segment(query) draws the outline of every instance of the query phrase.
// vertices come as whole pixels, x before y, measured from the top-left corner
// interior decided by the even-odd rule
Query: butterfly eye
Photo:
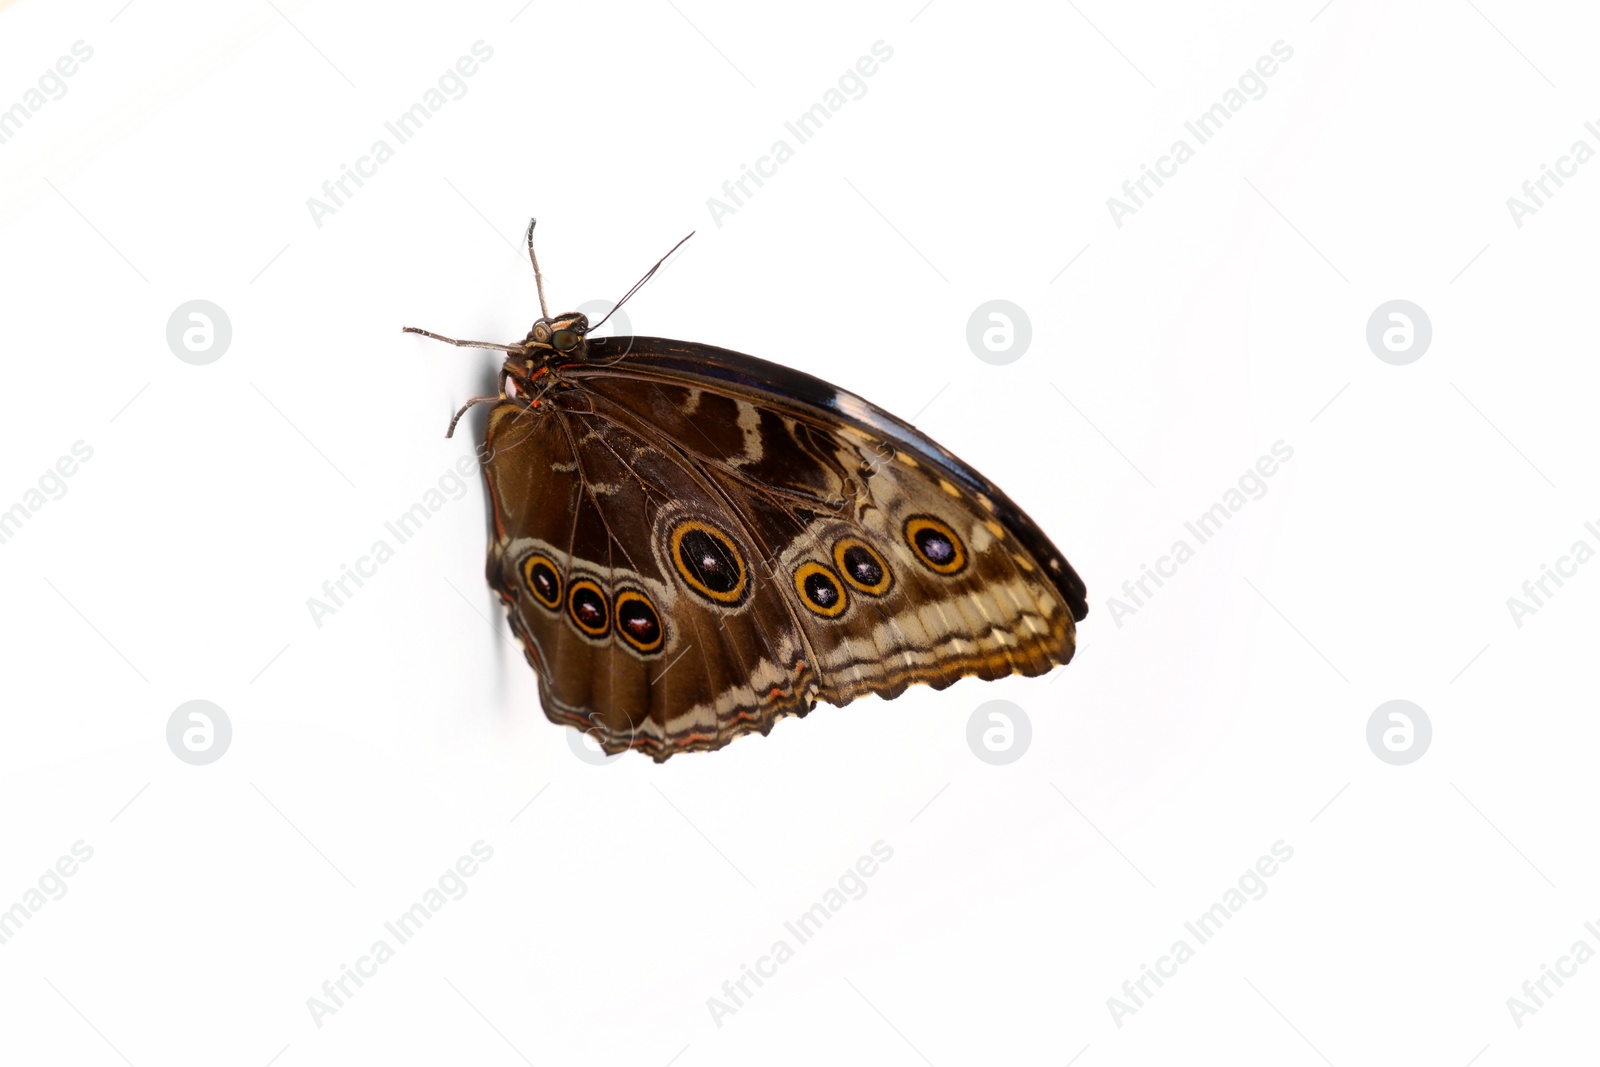
[[[552,336],[551,343],[556,350],[562,352],[569,352],[577,347],[581,337],[577,332],[570,330],[557,330]]]

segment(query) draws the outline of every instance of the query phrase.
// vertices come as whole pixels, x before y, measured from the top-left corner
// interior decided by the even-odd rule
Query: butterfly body
[[[711,346],[648,337],[588,338],[588,321],[575,315],[540,320],[521,346],[506,346],[500,397],[489,413],[484,455],[493,519],[487,571],[538,678],[546,716],[589,732],[608,753],[637,748],[660,761],[678,752],[713,749],[823,702],[841,705],[868,693],[893,698],[915,682],[942,688],[965,676],[1039,675],[1072,659],[1076,624],[1088,611],[1083,583],[1043,532],[993,484],[911,426],[856,396],[798,371]]]

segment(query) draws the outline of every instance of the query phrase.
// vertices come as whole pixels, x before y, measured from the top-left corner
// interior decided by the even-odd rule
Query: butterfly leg
[[[451,438],[457,425],[466,412],[479,403],[500,401],[504,397],[499,394],[474,397],[468,400],[453,416],[447,429],[446,437]]]
[[[459,347],[471,347],[497,350],[515,354],[523,354],[526,350],[522,347],[488,342],[454,339],[418,328],[410,327],[403,327],[403,331],[418,334]]]

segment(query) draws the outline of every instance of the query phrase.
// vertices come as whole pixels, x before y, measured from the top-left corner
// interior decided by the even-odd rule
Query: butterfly
[[[491,402],[481,454],[493,514],[486,573],[537,678],[546,717],[589,733],[607,753],[639,750],[660,762],[682,752],[714,750],[823,702],[840,706],[868,693],[892,699],[916,682],[942,689],[962,677],[1037,676],[1070,661],[1087,605],[1085,584],[1041,529],[994,484],[912,426],[859,397],[797,370],[708,345],[643,336],[598,336],[584,314],[549,315],[529,224],[527,237],[542,313],[522,341],[512,344],[456,340],[412,327],[402,328],[453,345],[504,351],[496,395],[472,398],[455,414],[446,436],[472,405]],[[611,310],[626,302],[666,261],[664,256]]]

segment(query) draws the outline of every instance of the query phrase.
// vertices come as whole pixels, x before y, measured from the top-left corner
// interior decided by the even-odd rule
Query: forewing
[[[892,698],[917,681],[941,688],[963,676],[1038,675],[1072,659],[1076,620],[1087,611],[1081,581],[1037,526],[992,484],[912,428],[860,399],[807,376],[729,352],[633,337],[631,352],[619,365],[575,374],[597,415],[682,456],[716,486],[768,567],[762,577],[787,601],[816,659],[819,699],[840,705],[868,692]],[[762,379],[778,371],[788,380]]]

